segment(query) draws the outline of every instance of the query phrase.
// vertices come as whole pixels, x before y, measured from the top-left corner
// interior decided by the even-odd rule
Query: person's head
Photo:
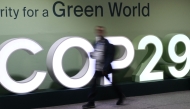
[[[95,31],[96,35],[102,37],[104,37],[105,33],[105,27],[101,26],[96,26]]]

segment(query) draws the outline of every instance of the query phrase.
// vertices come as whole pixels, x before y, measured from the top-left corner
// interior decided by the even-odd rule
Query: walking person
[[[96,42],[94,46],[95,50],[94,52],[90,53],[91,57],[95,59],[96,59],[96,69],[95,74],[92,80],[92,84],[91,91],[88,97],[88,103],[82,106],[84,108],[82,109],[95,108],[95,98],[97,93],[96,88],[97,84],[97,79],[105,76],[110,82],[110,77],[109,79],[108,74],[113,72],[112,65],[111,67],[111,62],[113,61],[115,49],[112,46],[111,48],[112,43],[111,45],[108,40],[104,38],[105,30],[106,29],[102,26],[97,26],[95,32],[96,30]],[[122,94],[118,86],[113,82],[112,83],[112,87],[113,87],[115,92],[116,92],[118,96],[118,100],[116,104],[117,105],[122,105],[125,98],[124,94]]]

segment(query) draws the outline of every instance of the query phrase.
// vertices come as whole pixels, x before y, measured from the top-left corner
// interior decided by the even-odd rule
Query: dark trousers
[[[97,79],[101,77],[105,77],[104,76],[110,81],[110,77],[109,79],[108,75],[103,75],[101,71],[96,71],[94,77],[92,81],[91,91],[88,97],[88,102],[90,103],[94,103],[95,102],[95,98],[97,94],[96,85],[97,87]],[[112,86],[115,92],[117,93],[118,97],[118,98],[122,98],[122,94],[118,86],[113,82],[112,81]]]

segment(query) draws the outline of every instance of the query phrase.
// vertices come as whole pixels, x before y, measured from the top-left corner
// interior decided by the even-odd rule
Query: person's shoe
[[[83,109],[95,108],[95,104],[93,103],[88,103],[82,106]]]
[[[116,104],[117,105],[123,105],[124,103],[125,97],[124,93],[121,98],[120,97]]]

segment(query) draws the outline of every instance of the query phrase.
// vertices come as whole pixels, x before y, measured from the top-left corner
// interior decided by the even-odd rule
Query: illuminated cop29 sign
[[[119,59],[112,62],[113,69],[123,69],[128,67],[133,62],[135,54],[135,50],[144,50],[148,47],[148,56],[145,57],[143,62],[139,65],[134,74],[136,74],[134,79],[136,82],[140,82],[154,80],[160,80],[164,79],[164,71],[169,72],[173,77],[177,78],[181,78],[186,76],[190,69],[190,59],[189,61],[190,53],[189,49],[179,54],[176,53],[177,48],[177,44],[182,42],[186,49],[190,46],[190,42],[189,38],[185,35],[181,34],[170,34],[163,38],[163,41],[157,37],[153,35],[140,36],[134,39],[133,43],[127,38],[123,36],[106,37],[109,41],[111,43],[117,46],[123,46],[125,49],[123,56]],[[58,82],[64,86],[70,88],[78,88],[82,87],[86,85],[90,82],[94,75],[95,67],[95,59],[90,58],[90,52],[94,52],[94,49],[90,42],[80,37],[76,36],[72,36],[66,37],[60,39],[53,44],[50,49],[47,55],[47,62],[46,60],[48,72],[54,81]],[[31,54],[34,55],[38,53],[44,49],[36,42],[30,39],[24,38],[17,38],[11,39],[6,41],[0,45],[0,66],[1,64],[0,81],[1,85],[9,91],[15,93],[21,93],[19,94],[31,92],[38,88],[42,83],[46,77],[47,71],[34,71],[32,75],[26,79],[21,81],[16,81],[11,78],[7,70],[7,63],[8,59],[12,53],[16,51],[21,49],[26,51]],[[67,50],[74,47],[79,50],[82,56],[82,60],[84,64],[83,68],[73,77],[69,77],[65,72],[62,66],[62,59],[64,55]],[[161,67],[165,70],[153,71],[153,69],[161,58],[162,56],[165,61],[169,63],[174,63],[169,65],[164,65]],[[111,84],[105,79],[107,78],[102,78],[102,85],[106,85]],[[179,67],[181,68],[176,68],[176,64],[186,63]],[[154,45],[154,49],[150,49],[149,43],[150,44]],[[112,73],[108,75],[112,78]]]

